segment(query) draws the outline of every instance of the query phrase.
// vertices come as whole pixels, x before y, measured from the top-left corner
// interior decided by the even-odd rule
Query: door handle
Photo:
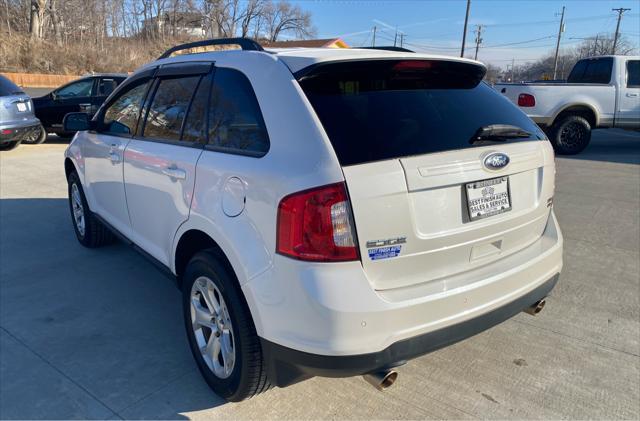
[[[182,169],[173,167],[168,167],[170,168],[164,168],[162,171],[163,174],[171,178],[175,179],[179,179],[183,180],[186,179],[186,171]]]
[[[116,152],[112,151],[109,153],[109,157],[112,163],[115,164],[119,163],[121,162],[121,158],[120,155]]]
[[[626,96],[629,97],[636,97],[640,96],[640,94],[636,93],[626,93]]]

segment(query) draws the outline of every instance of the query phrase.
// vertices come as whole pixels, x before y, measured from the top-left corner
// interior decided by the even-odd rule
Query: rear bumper
[[[32,119],[25,121],[17,122],[9,124],[0,124],[0,143],[4,143],[17,141],[21,141],[34,134],[35,131],[41,130],[41,125],[38,119]],[[4,131],[9,131],[9,133],[3,134]]]
[[[394,343],[382,351],[356,355],[336,356],[320,355],[299,351],[279,345],[264,339],[261,340],[263,353],[269,372],[270,380],[281,388],[314,376],[333,377],[345,377],[361,375],[403,364],[407,361],[470,337],[494,326],[512,317],[547,296],[555,286],[560,274],[555,275],[519,298],[489,312],[463,322]]]
[[[351,376],[397,364],[467,337],[490,327],[512,316],[546,295],[553,287],[562,268],[563,238],[552,210],[541,238],[522,250],[495,262],[449,278],[391,290],[377,291],[372,288],[359,261],[334,264],[311,264],[279,256],[270,269],[247,281],[242,288],[253,317],[258,335],[262,338],[265,353],[274,383],[284,385],[315,375],[326,376]]]

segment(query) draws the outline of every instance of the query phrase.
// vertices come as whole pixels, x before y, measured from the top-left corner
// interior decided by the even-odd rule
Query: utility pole
[[[464,57],[465,44],[466,40],[467,29],[468,21],[470,10],[471,0],[467,0],[466,14],[464,24],[464,26],[462,44],[460,57]]]
[[[599,34],[596,34],[594,45],[593,56],[597,55],[597,51],[598,43]]]
[[[477,27],[476,32],[476,36],[475,43],[476,41],[475,55],[474,59],[477,60],[479,47],[482,42],[483,41],[481,36],[482,34],[482,25],[478,24],[480,25],[476,25]]]
[[[400,47],[402,48],[403,46],[405,34],[404,33],[400,33]]]
[[[619,35],[620,21],[621,23],[622,16],[625,11],[629,11],[632,9],[626,8],[618,8],[616,9],[612,9],[612,11],[614,11],[618,12],[618,17],[615,35],[614,37],[614,41],[612,49],[612,55],[615,55],[617,43]]]
[[[394,47],[396,47],[397,43],[398,34],[397,25],[396,27],[394,39]]]
[[[511,82],[514,83],[515,83],[514,74],[515,62],[515,58],[512,58],[512,62],[511,75]]]
[[[373,35],[372,46],[375,47],[376,36],[376,32],[377,28],[375,25],[373,28]]]
[[[560,24],[558,33],[556,49],[555,54],[554,61],[553,80],[557,79],[556,78],[557,72],[557,68],[559,49],[561,39],[561,35],[564,30],[564,18],[565,8],[563,5]]]

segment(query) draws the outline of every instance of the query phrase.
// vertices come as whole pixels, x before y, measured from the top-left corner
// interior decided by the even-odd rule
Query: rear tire
[[[72,221],[78,241],[84,246],[88,248],[96,248],[113,242],[114,236],[112,232],[99,221],[89,208],[77,173],[74,171],[68,176],[68,187],[69,203]]]
[[[270,389],[271,385],[267,377],[261,346],[251,315],[234,274],[222,262],[221,258],[211,249],[197,253],[191,260],[184,273],[182,285],[184,322],[190,347],[199,369],[207,383],[216,394],[229,401],[241,401]]]
[[[571,155],[581,153],[588,145],[591,138],[591,125],[584,117],[576,115],[567,115],[556,122],[549,131],[550,140],[556,152],[562,155]]]
[[[22,141],[24,142],[21,143],[33,145],[37,144],[41,144],[45,142],[47,138],[47,133],[45,129],[41,126],[40,125],[40,130],[29,138]]]

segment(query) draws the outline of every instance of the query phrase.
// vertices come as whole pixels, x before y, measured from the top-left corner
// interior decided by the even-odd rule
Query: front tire
[[[96,248],[113,242],[114,237],[111,231],[100,222],[89,208],[78,176],[76,172],[72,172],[68,178],[68,189],[69,203],[72,221],[77,239],[84,246],[88,248]]]
[[[234,274],[221,262],[221,258],[213,251],[207,250],[196,254],[189,263],[184,274],[182,286],[184,320],[189,344],[197,365],[205,380],[215,393],[229,401],[241,401],[268,390],[271,386],[268,380],[260,343],[247,305]]]
[[[569,115],[554,123],[550,131],[550,140],[556,152],[562,155],[572,155],[580,153],[588,146],[591,138],[591,125],[584,117],[576,115]]]

